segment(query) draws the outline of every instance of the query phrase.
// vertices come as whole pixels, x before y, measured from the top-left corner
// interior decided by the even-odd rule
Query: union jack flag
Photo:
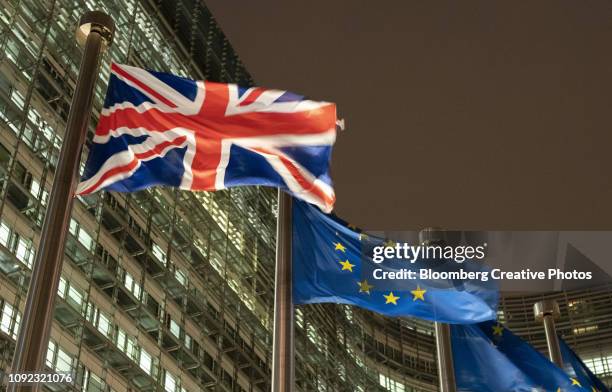
[[[108,90],[82,179],[76,194],[86,195],[103,189],[124,192],[132,192],[159,185],[191,190],[217,190],[236,186],[257,185],[280,187],[297,197],[316,205],[326,212],[332,211],[335,198],[329,174],[331,149],[336,137],[336,106],[332,103],[306,100],[301,96],[286,91],[258,88],[244,88],[236,85],[192,80],[164,73],[149,71],[125,65],[112,64]]]

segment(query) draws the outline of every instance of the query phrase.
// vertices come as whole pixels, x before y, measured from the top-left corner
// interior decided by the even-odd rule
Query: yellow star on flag
[[[503,335],[504,327],[500,324],[499,323],[491,328],[493,328],[493,334],[498,336],[502,336]]]
[[[339,242],[335,242],[337,243],[334,243],[335,247],[335,250],[338,251],[346,252],[346,247]]]
[[[413,301],[415,301],[418,299],[422,300],[423,301],[425,300],[424,295],[427,291],[428,290],[422,289],[421,289],[419,285],[417,285],[417,289],[411,291],[411,292],[413,295]]]
[[[594,387],[592,387],[592,392],[601,392],[599,390]]]
[[[357,283],[359,286],[359,292],[362,293],[367,293],[368,295],[370,294],[370,290],[375,286],[369,284],[366,279],[362,280],[364,281],[358,281]]]
[[[396,244],[397,243],[391,240],[387,240],[384,244],[385,247],[395,247]]]
[[[397,300],[401,297],[395,296],[394,296],[393,292],[391,292],[387,295],[383,295],[386,300],[385,304],[389,304],[391,303],[395,305],[397,305]]]
[[[581,387],[581,386],[580,382],[576,379],[575,378],[571,378],[572,384],[573,385],[575,385]]]
[[[342,271],[347,270],[351,272],[353,272],[352,268],[356,265],[351,264],[348,259],[345,261],[339,261],[339,265],[340,263],[342,266]]]
[[[349,229],[353,230],[357,230],[357,226],[353,224],[348,223],[350,224],[347,225]]]
[[[562,392],[561,388],[559,387],[556,392]]]

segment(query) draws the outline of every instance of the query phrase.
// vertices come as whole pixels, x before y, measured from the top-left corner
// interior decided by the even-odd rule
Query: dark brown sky
[[[312,98],[337,102],[340,115],[346,118],[348,130],[340,135],[334,152],[333,173],[338,198],[336,212],[346,219],[368,229],[416,229],[433,225],[456,229],[612,229],[612,3],[608,0],[501,1],[447,0],[434,1],[400,0],[369,1],[347,0],[271,1],[205,0],[259,85],[297,91]]]

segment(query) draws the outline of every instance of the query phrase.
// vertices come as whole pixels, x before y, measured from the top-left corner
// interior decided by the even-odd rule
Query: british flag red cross
[[[109,86],[82,180],[77,189],[77,194],[85,195],[104,189],[125,192],[135,191],[154,186],[172,186],[190,190],[217,190],[235,186],[260,185],[280,187],[297,197],[316,205],[326,212],[332,211],[335,198],[329,174],[332,147],[336,138],[336,106],[332,103],[306,100],[301,96],[285,91],[260,88],[244,88],[236,85],[192,80],[164,73],[149,71],[126,65],[112,64]]]

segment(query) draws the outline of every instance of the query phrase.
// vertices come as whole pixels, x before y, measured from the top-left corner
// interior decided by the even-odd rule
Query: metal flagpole
[[[452,352],[450,332],[450,325],[443,323],[435,322],[436,345],[437,351],[437,361],[440,390],[442,392],[456,392],[456,385]]]
[[[450,326],[445,323],[435,322],[436,347],[437,351],[437,362],[440,392],[456,392],[456,385],[450,331]],[[444,231],[436,228],[426,228],[419,233],[419,240],[422,245],[439,245],[444,244]]]
[[[292,237],[292,199],[290,195],[279,189],[278,194],[278,208],[277,231],[275,289],[272,376],[272,392],[292,392],[294,388],[294,313],[292,297],[291,241]]]
[[[534,316],[537,321],[541,321],[544,325],[547,345],[549,353],[549,357],[551,361],[560,367],[563,367],[563,361],[556,331],[554,319],[560,317],[560,310],[558,304],[555,300],[544,300],[534,304]]]
[[[81,153],[85,139],[91,111],[93,92],[98,75],[101,53],[111,44],[115,28],[112,18],[103,12],[95,11],[82,14],[76,34],[77,40],[84,48],[79,74],[68,117],[64,137],[48,206],[41,234],[40,241],[33,269],[20,330],[17,341],[11,369],[11,373],[39,372],[44,369],[43,363],[48,347],[48,343],[54,312],[54,304],[62,268],[66,235],[76,186]],[[28,390],[38,391],[41,384],[26,386],[14,383],[9,385],[9,391]]]

